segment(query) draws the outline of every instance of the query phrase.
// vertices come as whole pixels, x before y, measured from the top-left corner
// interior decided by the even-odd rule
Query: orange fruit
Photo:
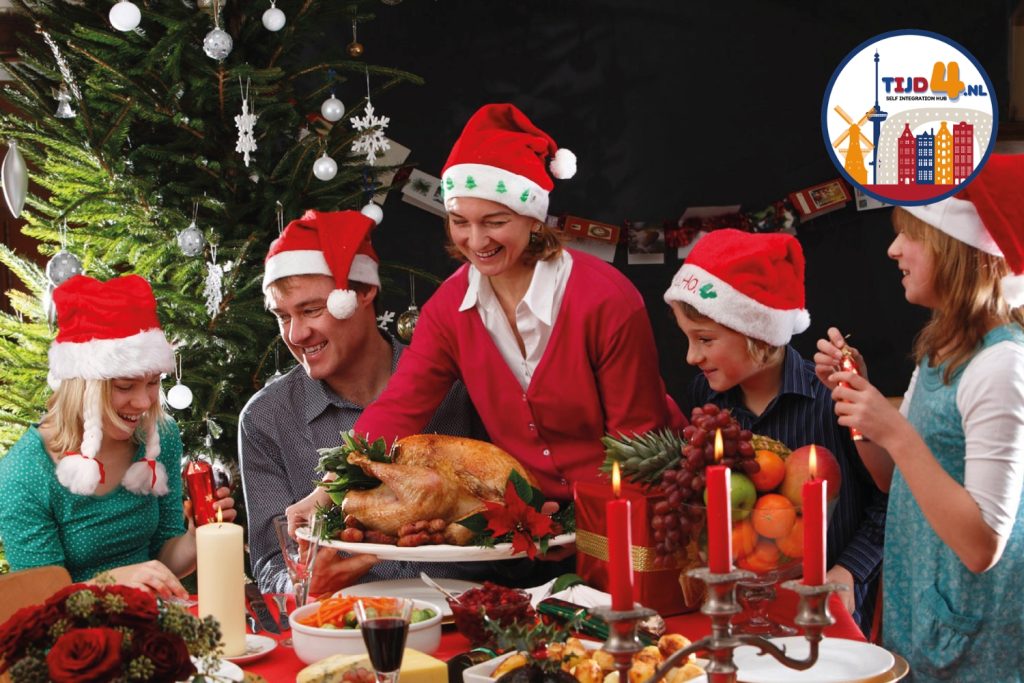
[[[791,558],[801,558],[803,555],[803,549],[804,523],[802,518],[797,518],[793,526],[788,534],[775,540],[782,553]]]
[[[761,539],[756,545],[752,553],[738,560],[737,564],[742,568],[760,574],[764,574],[778,567],[779,561],[781,554],[776,544],[769,540]]]
[[[763,492],[771,491],[780,485],[784,479],[786,474],[785,461],[775,452],[767,450],[756,450],[755,455],[755,461],[760,465],[759,472],[749,475],[758,492]]]
[[[755,548],[758,538],[757,534],[750,520],[746,519],[733,524],[732,533],[733,559],[736,560],[750,554]]]
[[[786,536],[792,528],[796,520],[796,510],[791,501],[783,495],[768,493],[757,499],[750,517],[758,534],[767,538],[774,539]]]

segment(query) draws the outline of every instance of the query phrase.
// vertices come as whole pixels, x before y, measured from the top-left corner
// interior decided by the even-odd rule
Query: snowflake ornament
[[[375,116],[372,103],[368,102],[365,109],[365,115],[361,117],[354,117],[350,119],[354,129],[359,133],[352,144],[352,152],[358,154],[366,154],[367,164],[374,165],[378,154],[382,154],[390,149],[390,143],[385,136],[384,132],[390,121],[389,117],[383,116]]]
[[[242,153],[245,166],[248,167],[251,159],[250,154],[258,149],[254,136],[254,127],[258,119],[258,115],[254,113],[249,113],[248,92],[248,85],[246,86],[246,93],[242,99],[242,112],[234,117],[235,124],[238,130],[238,139],[236,143],[235,151]]]
[[[204,293],[206,304],[206,309],[211,318],[215,317],[219,311],[223,298],[223,281],[224,269],[216,263],[216,245],[211,245],[211,259],[208,263],[208,270],[205,282]]]
[[[383,330],[387,330],[388,326],[394,322],[395,318],[395,312],[387,310],[381,315],[377,316],[378,327]]]

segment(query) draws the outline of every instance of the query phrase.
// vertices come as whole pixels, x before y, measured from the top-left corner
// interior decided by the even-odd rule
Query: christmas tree
[[[104,0],[14,2],[36,24],[36,34],[25,38],[20,62],[10,66],[17,85],[2,93],[22,114],[0,118],[0,138],[16,141],[40,193],[26,197],[24,232],[40,240],[47,258],[64,248],[69,254],[50,261],[50,275],[2,245],[0,259],[23,281],[26,291],[8,292],[14,315],[0,315],[0,452],[4,451],[42,412],[46,397],[46,352],[53,334],[47,320],[49,290],[79,262],[88,274],[103,279],[134,271],[152,281],[165,330],[179,349],[183,383],[195,394],[190,408],[171,411],[182,430],[187,452],[201,449],[209,433],[217,457],[234,460],[236,416],[246,400],[275,370],[276,327],[262,305],[262,260],[282,221],[298,217],[305,208],[332,210],[364,207],[379,188],[378,175],[388,167],[369,164],[381,151],[386,120],[373,115],[371,97],[398,84],[420,82],[414,74],[362,62],[362,46],[355,42],[325,58],[310,45],[335,45],[338,28],[373,19],[368,0],[281,2],[280,8],[265,2],[158,0],[143,4],[137,29],[133,3]]]

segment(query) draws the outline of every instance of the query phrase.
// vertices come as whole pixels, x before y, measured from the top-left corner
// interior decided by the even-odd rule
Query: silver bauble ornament
[[[206,55],[213,59],[222,60],[226,58],[230,53],[233,47],[233,39],[228,33],[219,28],[215,28],[206,34],[203,43],[203,49]]]
[[[10,211],[16,219],[20,216],[27,196],[28,180],[27,165],[14,140],[9,140],[8,145],[8,150],[3,162],[0,174],[2,178],[3,192],[6,203]]]
[[[267,30],[274,32],[281,30],[286,25],[286,16],[282,10],[276,8],[275,3],[271,2],[271,7],[264,12],[262,16],[262,23]]]
[[[373,202],[370,202],[361,208],[361,213],[371,219],[377,225],[381,224],[383,217],[383,212],[380,206]]]
[[[55,288],[54,284],[48,284],[42,298],[41,305],[48,325],[52,331],[56,324],[56,307],[54,303],[52,295]]]
[[[338,169],[337,163],[325,153],[314,163],[313,171],[315,176],[322,181],[328,181],[332,179],[336,176]]]
[[[193,398],[192,391],[185,385],[179,382],[168,391],[166,396],[167,402],[172,408],[180,410],[187,408],[191,405]]]
[[[344,116],[345,110],[344,104],[332,93],[330,97],[323,102],[321,106],[321,113],[324,118],[331,122],[337,122]]]
[[[113,27],[118,30],[124,32],[131,31],[138,27],[141,20],[141,13],[138,7],[128,0],[122,0],[112,6],[109,12],[108,17]]]
[[[186,256],[193,257],[201,255],[204,251],[205,241],[203,234],[198,228],[194,221],[189,226],[178,233],[177,238],[179,247]]]
[[[396,330],[400,339],[406,343],[410,343],[420,314],[418,308],[415,304],[410,304],[409,309],[399,315],[396,321]]]
[[[58,286],[70,278],[83,272],[83,268],[80,259],[72,253],[62,249],[62,250],[55,254],[47,264],[46,269],[47,277],[54,286]]]
[[[265,381],[265,385],[269,385],[274,383],[278,381],[284,377],[283,372],[282,374],[279,369],[274,371],[276,372],[269,376]]]

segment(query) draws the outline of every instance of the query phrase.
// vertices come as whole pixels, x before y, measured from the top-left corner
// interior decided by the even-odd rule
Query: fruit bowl
[[[504,627],[516,622],[532,622],[536,617],[530,594],[521,590],[508,588],[485,581],[481,587],[471,589],[458,596],[458,602],[449,599],[448,603],[452,611],[457,630],[470,641],[473,647],[493,644],[494,635],[485,622],[484,616]]]

